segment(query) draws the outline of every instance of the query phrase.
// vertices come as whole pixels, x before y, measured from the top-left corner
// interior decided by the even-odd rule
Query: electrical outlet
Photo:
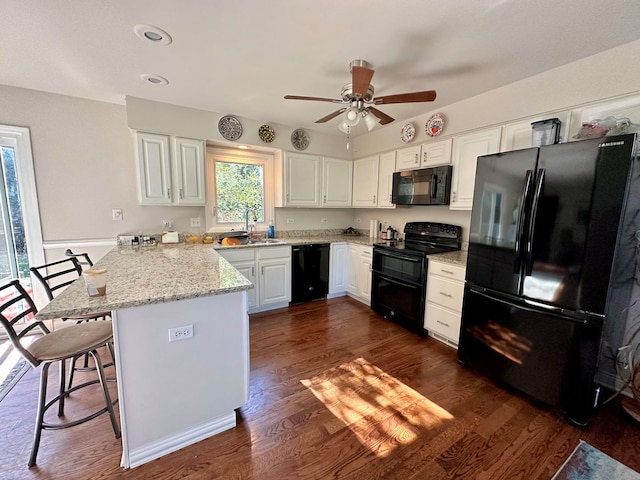
[[[328,223],[328,218],[321,218],[321,223]]]
[[[112,211],[112,219],[115,221],[119,221],[123,220],[123,210],[120,208],[113,208]]]
[[[194,337],[193,325],[187,325],[185,326],[177,327],[169,329],[169,342],[173,342],[190,338]]]
[[[201,220],[198,216],[197,218],[191,218],[190,223],[191,227],[201,227]]]
[[[174,225],[173,220],[162,220],[163,226],[165,230],[169,230],[173,228]]]
[[[296,221],[292,218],[287,218],[286,221],[287,224],[292,224]]]

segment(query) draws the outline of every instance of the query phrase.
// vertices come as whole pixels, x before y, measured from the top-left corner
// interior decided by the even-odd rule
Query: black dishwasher
[[[314,244],[296,245],[292,247],[292,287],[291,304],[300,303],[325,298],[328,292],[329,274],[329,261],[330,243],[323,243],[321,244]]]

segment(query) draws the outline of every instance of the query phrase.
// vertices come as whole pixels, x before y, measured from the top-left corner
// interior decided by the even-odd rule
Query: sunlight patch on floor
[[[361,443],[379,457],[386,457],[398,446],[411,443],[418,437],[420,431],[439,424],[444,421],[453,419],[452,415],[417,392],[362,358],[354,360],[327,371],[311,379],[300,380],[323,404],[355,434]]]

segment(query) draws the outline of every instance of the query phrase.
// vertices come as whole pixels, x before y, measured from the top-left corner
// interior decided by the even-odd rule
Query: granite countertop
[[[43,320],[133,307],[199,297],[248,290],[254,286],[228,262],[217,253],[211,245],[165,245],[154,247],[116,247],[97,263],[96,268],[107,268],[107,294],[102,297],[89,297],[83,279],[79,278],[49,304],[39,311],[36,317]]]
[[[467,251],[459,250],[457,251],[448,252],[437,254],[429,255],[429,258],[435,260],[466,268],[467,258]]]
[[[213,248],[217,250],[226,249],[250,248],[269,247],[288,245],[299,245],[323,243],[334,243],[345,242],[371,246],[376,243],[382,242],[382,239],[373,239],[368,236],[364,235],[357,236],[353,235],[312,235],[308,236],[300,236],[276,238],[272,243],[251,243],[240,245],[222,245],[217,242],[212,244]]]

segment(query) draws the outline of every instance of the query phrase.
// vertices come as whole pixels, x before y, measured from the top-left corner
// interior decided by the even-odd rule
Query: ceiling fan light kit
[[[374,71],[370,64],[364,60],[358,59],[352,61],[349,65],[352,78],[350,83],[345,84],[341,90],[341,99],[290,95],[285,95],[285,99],[318,101],[335,103],[348,105],[316,121],[315,123],[324,123],[342,114],[338,129],[344,133],[348,134],[351,128],[357,125],[361,116],[370,132],[377,122],[383,125],[393,122],[394,118],[374,107],[378,105],[400,103],[429,102],[434,101],[437,93],[433,90],[376,97],[374,86],[370,84]]]

